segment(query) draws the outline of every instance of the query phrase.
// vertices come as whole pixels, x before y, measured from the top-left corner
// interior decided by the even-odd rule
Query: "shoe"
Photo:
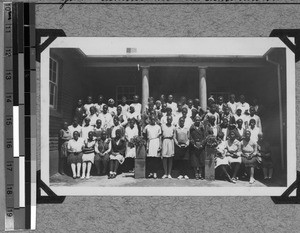
[[[148,176],[148,178],[153,178],[153,173],[150,173]]]
[[[186,175],[185,174],[184,179],[188,180],[190,178]]]
[[[155,179],[157,179],[157,174],[155,172],[153,175],[154,180]]]
[[[237,181],[233,179],[229,177],[228,176],[228,180],[230,183],[234,183],[235,185],[236,182]]]
[[[197,172],[195,175],[195,179],[198,180],[200,179],[199,174]]]
[[[268,177],[269,180],[273,179],[271,178],[273,177]]]
[[[85,176],[81,176],[81,179],[85,179]]]
[[[88,176],[87,174],[86,179],[90,179],[91,176]]]
[[[73,176],[73,179],[76,179],[76,176]]]
[[[170,179],[172,179],[172,176],[170,175],[166,176]]]
[[[231,180],[233,180],[236,184],[237,178],[236,177],[232,177]]]
[[[167,175],[163,175],[162,178],[163,179],[165,179],[169,177]]]
[[[180,175],[177,177],[179,180],[183,179],[183,177],[184,176]]]
[[[199,178],[200,180],[204,180],[204,177],[200,174],[199,173]]]
[[[249,184],[253,184],[255,181],[254,177],[253,179],[252,177],[249,182]]]
[[[76,178],[80,178],[80,175],[77,175]]]
[[[270,178],[268,177],[264,177],[264,180],[268,180]]]

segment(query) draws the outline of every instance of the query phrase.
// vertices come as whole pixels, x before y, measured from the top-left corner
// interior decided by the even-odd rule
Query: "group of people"
[[[145,139],[147,157],[146,164],[149,178],[156,179],[159,167],[162,162],[164,174],[161,178],[172,178],[173,160],[177,161],[179,173],[178,179],[189,179],[188,172],[190,166],[192,167],[197,180],[204,179],[204,171],[206,151],[206,147],[213,147],[215,152],[215,167],[222,177],[233,183],[237,182],[239,170],[243,170],[249,175],[251,184],[255,182],[254,175],[255,167],[263,167],[264,179],[272,179],[273,167],[269,143],[263,138],[263,129],[260,116],[261,106],[257,104],[249,105],[245,100],[245,95],[239,95],[239,103],[235,99],[235,95],[231,94],[227,103],[224,100],[224,96],[219,96],[216,100],[213,95],[208,98],[206,111],[201,108],[199,99],[187,99],[183,96],[176,104],[171,94],[166,98],[163,94],[156,102],[153,97],[149,97],[147,106],[142,107],[137,94],[133,98],[133,102],[129,105],[126,97],[122,97],[120,104],[116,106],[114,99],[109,99],[106,105],[103,95],[98,96],[98,103],[93,103],[92,97],[88,96],[85,104],[79,99],[74,114],[73,124],[64,123],[59,135],[60,157],[59,173],[64,173],[63,169],[66,158],[70,164],[74,178],[89,179],[92,165],[94,164],[98,175],[107,175],[111,179],[117,176],[118,169],[121,164],[123,170],[134,171],[134,160],[136,156],[136,145],[132,142],[133,138],[141,136]]]

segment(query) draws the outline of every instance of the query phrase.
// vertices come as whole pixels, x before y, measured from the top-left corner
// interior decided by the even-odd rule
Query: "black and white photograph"
[[[260,196],[281,195],[296,178],[295,108],[295,72],[294,55],[279,38],[230,38],[146,37],[142,38],[116,37],[58,37],[41,54],[40,72],[41,76],[40,90],[41,98],[41,178],[57,195],[114,195],[207,196]]]

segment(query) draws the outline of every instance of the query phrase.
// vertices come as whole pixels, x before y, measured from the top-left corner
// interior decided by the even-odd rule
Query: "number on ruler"
[[[12,103],[12,95],[6,95],[6,103]]]
[[[10,57],[8,56],[12,56],[12,48],[5,48],[5,56]]]
[[[11,33],[12,32],[11,28],[12,30],[12,25],[10,24],[6,24],[5,27],[5,33]]]
[[[13,217],[13,209],[9,208],[7,210],[6,216],[7,214],[7,217]]]
[[[12,172],[13,170],[13,163],[11,162],[7,162],[6,164],[7,170],[8,170]]]
[[[12,117],[7,117],[6,120],[6,126],[12,126],[13,122]]]
[[[12,140],[7,140],[6,143],[6,148],[11,149],[13,148],[13,144]]]
[[[8,80],[12,80],[12,72],[10,71],[6,71],[5,75],[5,79]]]
[[[7,186],[7,188],[6,192],[7,196],[12,196],[13,194],[13,187],[11,186]]]

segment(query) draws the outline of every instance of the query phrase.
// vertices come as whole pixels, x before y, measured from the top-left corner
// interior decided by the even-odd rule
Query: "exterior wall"
[[[53,53],[50,55],[58,60],[59,64],[59,70],[58,99],[58,103],[57,110],[50,109],[50,143],[50,176],[58,172],[58,163],[59,155],[58,151],[59,147],[58,142],[58,135],[62,125],[62,121],[66,121],[71,124],[73,116],[74,108],[76,105],[78,99],[81,98],[83,91],[81,83],[81,76],[82,70],[79,65],[73,62],[71,58],[63,57]]]

